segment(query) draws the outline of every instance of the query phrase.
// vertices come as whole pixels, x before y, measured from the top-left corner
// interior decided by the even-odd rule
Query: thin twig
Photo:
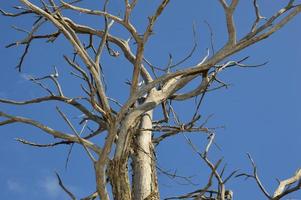
[[[96,161],[94,157],[86,146],[79,134],[74,127],[70,121],[67,117],[59,108],[60,107],[56,107],[56,108],[58,112],[67,123],[74,133],[78,139],[80,143],[81,143],[88,155],[92,162],[95,163]]]

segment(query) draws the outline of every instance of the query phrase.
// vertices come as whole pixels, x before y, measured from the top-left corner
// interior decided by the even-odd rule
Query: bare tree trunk
[[[156,169],[155,171],[156,162],[154,158],[154,155],[152,143],[152,131],[148,130],[152,128],[152,111],[149,111],[142,117],[140,125],[140,130],[136,132],[138,133],[134,139],[134,150],[132,166],[133,168],[133,196],[135,200],[154,199],[159,199],[158,195],[157,178]]]
[[[55,101],[60,102],[60,106],[70,106],[82,114],[81,132],[72,124],[79,121],[70,120],[67,113],[65,113],[57,107],[56,110],[71,130],[73,134],[55,129],[33,119],[13,115],[0,110],[0,126],[16,123],[23,123],[39,129],[46,134],[60,140],[49,144],[41,144],[21,139],[16,139],[21,143],[37,147],[54,147],[58,145],[75,144],[81,145],[94,165],[97,188],[96,192],[83,199],[89,199],[98,198],[102,200],[109,200],[112,195],[114,200],[159,200],[159,193],[156,169],[156,158],[153,143],[159,144],[163,140],[184,132],[195,133],[202,132],[208,134],[208,144],[203,152],[199,151],[193,141],[186,137],[187,142],[206,164],[211,171],[207,184],[204,188],[173,198],[174,199],[186,199],[190,198],[228,200],[233,198],[233,192],[227,188],[226,182],[235,175],[236,171],[232,172],[227,178],[223,179],[224,170],[220,173],[221,158],[214,164],[208,157],[210,146],[214,143],[215,129],[209,129],[200,114],[201,97],[190,122],[183,123],[178,120],[176,110],[169,105],[168,112],[166,108],[161,109],[166,119],[173,116],[176,123],[163,120],[152,129],[153,110],[162,104],[165,108],[167,100],[184,101],[200,96],[204,96],[206,92],[226,87],[227,84],[216,78],[219,74],[230,67],[257,67],[262,65],[248,65],[244,63],[248,57],[238,60],[232,60],[238,52],[272,35],[301,13],[301,5],[294,0],[287,1],[286,5],[267,18],[262,17],[257,0],[253,0],[253,6],[256,17],[250,30],[244,35],[237,36],[237,30],[234,16],[239,0],[219,0],[224,11],[228,38],[224,46],[215,52],[213,36],[210,40],[211,48],[205,57],[194,60],[194,54],[197,49],[196,35],[194,30],[194,46],[190,54],[184,59],[174,64],[171,55],[167,69],[163,66],[154,66],[145,59],[144,51],[151,36],[156,22],[164,11],[170,0],[160,0],[154,13],[150,15],[144,32],[137,31],[136,27],[131,23],[132,13],[138,0],[125,0],[123,17],[107,10],[108,0],[104,1],[102,10],[96,10],[75,5],[76,1],[69,3],[62,1],[57,5],[55,0],[42,1],[38,4],[34,4],[32,0],[19,0],[24,6],[13,7],[19,11],[12,13],[0,9],[0,15],[11,17],[36,16],[30,28],[25,37],[6,46],[7,48],[17,46],[25,46],[17,68],[21,73],[24,61],[33,41],[44,39],[48,42],[54,42],[59,36],[64,38],[73,47],[74,59],[63,56],[66,61],[70,66],[74,76],[81,79],[79,93],[74,96],[66,96],[70,88],[65,92],[65,83],[61,86],[58,70],[54,67],[54,72],[40,77],[32,77],[28,79],[46,91],[48,95],[22,101],[0,98],[0,104],[20,105],[28,105]],[[119,57],[125,62],[133,67],[132,77],[126,77],[130,79],[130,95],[123,106],[119,101],[124,101],[123,95],[115,100],[108,96],[105,86],[105,77],[101,69],[103,62],[103,56]],[[273,196],[269,194],[259,179],[256,166],[250,155],[248,155],[253,167],[253,174],[243,173],[239,175],[254,179],[265,196],[270,200],[278,200],[301,188],[301,168],[293,176],[280,182]],[[71,10],[76,13],[100,18],[106,25],[94,28],[81,23],[65,14],[64,10]],[[110,27],[114,24],[127,31],[127,33],[110,33]],[[60,187],[73,199],[77,198],[63,184],[57,173]],[[49,33],[43,33],[39,30],[47,24],[56,28]],[[183,93],[177,91],[188,85],[196,87]],[[96,130],[86,130],[90,122],[99,126]],[[197,77],[203,77],[198,85],[190,84]],[[54,87],[47,87],[43,81],[53,81]],[[94,138],[101,134],[106,134],[104,141]],[[152,130],[160,133],[157,138],[152,138]],[[119,105],[120,109],[111,106],[111,101]],[[129,36],[134,39],[133,43],[126,40]],[[112,187],[112,191],[108,189],[108,179]],[[211,25],[207,23],[212,37]],[[145,62],[151,69],[144,66]],[[139,82],[141,78],[145,83]],[[117,79],[119,83],[124,81]],[[131,169],[128,168],[131,161]],[[189,64],[185,63],[190,59]]]
[[[119,200],[130,200],[132,199],[131,194],[130,183],[128,175],[127,158],[126,160],[120,159],[122,160],[112,160],[110,164],[109,171],[109,175],[112,188],[113,192],[114,199]]]

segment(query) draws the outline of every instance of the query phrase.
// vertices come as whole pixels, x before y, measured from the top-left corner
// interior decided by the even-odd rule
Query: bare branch
[[[95,159],[87,147],[85,143],[83,138],[81,138],[79,134],[74,127],[70,121],[64,113],[57,107],[56,108],[58,112],[67,123],[68,125],[72,130],[78,139],[81,144],[84,148],[92,162],[95,163],[96,161]]]
[[[265,23],[259,27],[253,32],[251,32],[244,37],[240,40],[240,43],[247,42],[251,43],[249,44],[248,45],[243,47],[244,48],[259,41],[268,37],[278,30],[286,24],[293,18],[298,14],[301,12],[301,5],[295,6],[291,3],[295,1],[289,1],[286,7],[282,8],[278,12],[268,19],[267,19]],[[290,10],[293,9],[290,13],[281,20],[275,24],[273,26],[274,21],[281,17],[282,16]],[[255,36],[262,32],[265,32],[260,35],[256,37]],[[252,40],[250,39],[253,38]]]
[[[32,40],[35,39],[33,36],[35,32],[37,32],[41,26],[45,23],[45,20],[39,19],[38,19],[37,23],[33,26],[32,30],[28,33],[28,36],[24,39],[22,41],[11,44],[6,46],[8,48],[15,45],[20,44],[25,44],[26,46],[24,51],[17,66],[16,67],[20,73],[22,65],[24,61],[24,59],[27,54]]]
[[[204,21],[208,28],[210,32],[210,43],[212,54],[213,56],[215,54],[214,43],[214,35],[213,30],[210,24],[206,20]]]
[[[114,21],[111,21],[108,25],[107,18],[105,18],[105,24],[104,37],[103,35],[102,40],[98,47],[97,52],[95,57],[95,61],[96,65],[100,65],[99,64],[101,58],[102,52],[104,47],[107,42],[107,38],[110,27],[113,25]],[[100,70],[98,70],[99,72],[100,74]]]
[[[31,3],[27,0],[19,0],[35,12],[40,15],[44,17],[53,23],[65,36],[70,42],[78,53],[87,67],[90,71],[94,79],[98,94],[103,107],[105,112],[106,112],[106,118],[110,121],[112,117],[111,114],[110,106],[106,97],[104,90],[103,85],[99,78],[99,75],[96,70],[96,66],[93,60],[91,59],[81,43],[74,30],[69,25],[65,20],[65,19],[61,17],[57,18]]]
[[[148,144],[152,146],[152,142],[158,143],[164,139],[179,133],[188,132],[203,132],[208,134],[208,142],[203,151],[199,151],[189,138],[185,136],[189,144],[207,165],[210,170],[208,182],[203,188],[179,197],[184,198],[214,199],[225,200],[232,195],[232,191],[226,189],[225,183],[237,172],[234,171],[224,179],[225,167],[220,171],[219,167],[223,159],[213,162],[208,158],[210,149],[214,143],[214,129],[205,127],[206,120],[202,125],[197,125],[200,118],[199,109],[206,93],[229,85],[218,78],[219,73],[232,66],[243,67],[257,67],[262,65],[248,65],[244,63],[246,58],[238,61],[226,61],[227,58],[251,45],[268,37],[281,28],[301,12],[301,5],[293,5],[294,1],[290,0],[286,6],[277,12],[261,25],[261,17],[257,1],[253,0],[256,18],[250,32],[243,36],[241,40],[237,40],[235,22],[233,16],[239,0],[219,0],[224,10],[227,24],[228,42],[216,53],[213,46],[213,32],[209,24],[207,24],[210,30],[212,56],[209,58],[209,49],[205,57],[197,60],[193,65],[184,66],[178,70],[170,70],[191,58],[196,49],[195,30],[193,30],[194,38],[194,45],[190,53],[176,64],[172,64],[172,56],[169,57],[167,68],[152,65],[144,56],[147,43],[153,32],[155,24],[167,7],[169,0],[161,0],[154,13],[149,18],[145,31],[140,34],[130,21],[131,13],[139,0],[124,0],[125,5],[124,18],[111,13],[105,8],[109,0],[104,1],[104,8],[100,11],[92,9],[83,8],[61,1],[61,5],[56,5],[56,0],[40,1],[40,7],[29,0],[20,0],[27,8],[20,8],[21,12],[14,14],[0,10],[1,15],[15,17],[30,14],[37,16],[30,32],[16,27],[15,30],[27,33],[26,38],[6,46],[26,45],[18,66],[19,70],[34,40],[44,38],[53,43],[58,36],[62,34],[74,49],[74,60],[64,57],[75,72],[70,72],[85,82],[78,88],[88,96],[73,98],[65,97],[58,79],[58,72],[41,78],[30,79],[48,92],[49,96],[41,97],[26,101],[16,101],[4,99],[0,99],[0,103],[15,105],[25,105],[56,100],[75,107],[84,114],[80,123],[83,127],[79,133],[63,111],[56,109],[72,130],[74,134],[70,134],[55,130],[31,119],[15,116],[0,111],[0,126],[13,123],[22,123],[31,125],[62,141],[50,144],[40,144],[20,139],[16,139],[24,144],[39,147],[49,147],[61,144],[81,144],[94,164],[97,192],[83,199],[96,199],[109,200],[111,190],[107,191],[108,180],[112,183],[113,189],[112,194],[115,199],[131,199],[132,194],[131,187],[132,181],[129,177],[128,168],[129,158],[135,138],[136,131],[156,131],[161,134],[152,140],[149,136]],[[121,104],[117,100],[107,97],[105,80],[102,70],[103,48],[107,48],[109,55],[118,57],[119,53],[109,45],[117,45],[121,50],[125,58],[133,67],[132,71],[130,95],[126,102]],[[273,197],[269,196],[258,178],[256,165],[248,154],[253,166],[253,174],[244,176],[254,178],[262,191],[270,199],[277,200],[289,193],[300,189],[301,182],[299,177],[293,182],[284,182],[292,180],[291,178],[281,182],[275,193],[280,193]],[[194,112],[191,120],[185,124],[181,122],[180,116],[170,104],[167,111],[166,105],[173,100],[184,100],[201,95]],[[76,23],[69,18],[63,16],[63,9],[69,9],[76,12],[100,17],[105,20],[105,26],[98,29]],[[144,129],[138,129],[139,122],[144,114],[162,104],[164,119]],[[110,28],[114,22],[135,40],[133,44],[128,40],[110,34]],[[55,26],[56,32],[44,35],[37,35],[37,32],[44,22]],[[178,91],[186,86],[199,76],[201,79],[195,88],[183,94],[177,94]],[[97,130],[91,130],[90,135],[81,136],[82,131],[87,127],[88,120],[92,120],[98,124]],[[103,149],[88,140],[105,131],[106,136],[100,143],[104,142]],[[55,93],[41,83],[46,79],[51,79],[55,86]],[[66,189],[57,174],[61,187],[74,200],[75,196]],[[111,101],[122,107],[118,112],[111,108]],[[146,62],[154,73],[155,81],[144,66]],[[151,177],[156,179],[156,165],[153,165]],[[217,185],[216,190],[211,190],[213,180]],[[99,160],[94,159],[91,149],[95,152]],[[82,34],[87,35],[88,39],[82,40]],[[96,47],[95,36],[100,41]],[[145,84],[139,85],[141,78],[144,80]],[[118,195],[114,194],[116,189],[120,191]],[[132,51],[131,46],[137,47]],[[116,178],[117,185],[113,185]],[[116,150],[114,156],[112,150]],[[158,180],[154,180],[156,186]]]
[[[259,23],[261,19],[265,19],[265,17],[262,17],[260,14],[259,7],[257,3],[257,0],[253,0],[253,5],[255,10],[256,18],[256,19],[253,24],[251,30],[251,32],[255,32],[256,29],[258,24]]]
[[[75,144],[74,143],[74,142],[67,141],[63,141],[47,144],[41,144],[33,142],[28,141],[20,138],[15,138],[15,140],[23,144],[36,147],[40,147],[45,148],[52,147],[64,144],[65,145]]]
[[[5,16],[12,17],[16,17],[28,14],[32,14],[33,12],[34,11],[28,10],[27,10],[17,13],[10,13],[5,11],[1,9],[0,8],[0,13]]]
[[[150,17],[149,18],[149,23],[147,27],[143,37],[143,41],[146,42],[153,31],[153,27],[156,21],[168,4],[169,2],[169,0],[162,0],[162,1],[159,6],[158,6],[154,15]]]
[[[29,79],[31,81],[39,86],[52,96],[56,96],[55,95],[50,89],[37,79],[33,77],[30,76]]]
[[[227,25],[228,33],[228,41],[227,45],[234,45],[236,42],[236,30],[234,21],[233,16],[233,14],[237,5],[239,1],[240,0],[232,0],[230,6],[228,6],[225,0],[219,0],[223,7],[225,12]]]
[[[104,11],[92,10],[79,7],[71,5],[63,1],[61,1],[61,2],[65,8],[74,10],[82,13],[86,13],[86,14],[102,16],[107,17],[107,18],[117,22],[118,23],[122,25],[131,33],[133,37],[137,40],[139,37],[133,25],[132,25],[127,21],[123,20],[120,18]]]
[[[143,38],[135,38],[137,43],[137,47],[136,60],[134,64],[134,68],[132,78],[132,82],[130,94],[131,96],[135,95],[138,88],[138,82],[141,69],[141,65],[143,60],[144,46],[146,43],[153,30],[152,30],[155,23],[157,19],[165,8],[169,2],[169,0],[162,0],[161,4],[158,7],[155,13],[152,17],[149,17],[149,23],[143,35]]]
[[[63,93],[61,86],[57,79],[58,79],[59,75],[59,74],[56,67],[54,67],[54,73],[43,77],[37,78],[31,77],[30,80],[33,81],[33,82],[38,84],[46,90],[53,96],[54,96],[54,94],[40,82],[39,81],[47,79],[50,79],[55,85],[59,94],[59,96],[64,96]]]
[[[77,200],[76,199],[75,195],[71,192],[69,192],[71,191],[67,189],[64,185],[58,173],[56,172],[55,171],[59,184],[59,185],[64,191],[65,192],[67,193],[69,197],[73,200]]]
[[[250,154],[248,152],[247,155],[249,159],[251,162],[253,169],[253,173],[252,175],[244,173],[237,175],[236,177],[244,176],[248,178],[251,177],[249,178],[254,178],[258,186],[263,193],[268,199],[272,199],[272,198],[265,188],[261,182],[257,172],[257,168],[255,163]]]
[[[155,167],[157,168],[159,172],[165,175],[169,178],[174,179],[180,179],[188,183],[189,184],[196,186],[197,184],[193,182],[192,182],[191,178],[193,177],[191,176],[184,176],[178,175],[176,169],[174,172],[170,172],[159,167],[159,166]]]
[[[58,101],[63,102],[72,106],[78,109],[90,119],[98,123],[103,127],[104,127],[105,129],[106,125],[103,120],[99,117],[90,112],[90,111],[77,101],[76,102],[76,98],[70,98],[59,96],[54,96],[53,95],[49,96],[41,97],[25,101],[17,101],[6,99],[1,99],[0,97],[0,103],[3,103],[15,105],[26,105],[30,104],[39,103],[50,101]]]
[[[127,59],[133,64],[136,62],[136,58],[131,51],[128,42],[121,39],[108,34],[107,39],[108,41],[113,43],[120,47],[124,54]],[[69,18],[65,18],[65,21],[69,23],[72,28],[73,28],[75,32],[83,34],[95,35],[99,37],[103,37],[104,35],[104,31],[96,30],[90,27],[84,26],[85,25],[80,25],[75,23],[71,20]],[[148,82],[152,81],[152,79],[150,75],[143,65],[141,65],[141,74],[145,81]]]
[[[71,156],[72,148],[73,150],[74,143],[72,144],[71,145],[68,152],[65,165],[65,169],[67,169],[68,164],[70,156]],[[84,124],[82,127],[82,128],[79,133],[78,135],[81,136],[81,135],[85,129],[87,124],[87,120],[84,120],[83,124]]]
[[[98,197],[98,193],[96,192],[95,192],[90,195],[81,199],[82,200],[93,200],[97,198]]]
[[[55,130],[38,122],[31,119],[26,118],[17,116],[10,115],[3,112],[0,112],[0,117],[4,117],[12,121],[9,122],[12,123],[17,123],[15,122],[27,124],[38,128],[42,130],[46,133],[54,137],[55,138],[59,138],[68,141],[73,142],[80,143],[80,142],[77,137],[72,135]],[[88,140],[82,139],[82,141],[85,145],[91,149],[96,152],[100,152],[101,150],[98,146]],[[0,126],[7,124],[8,123],[4,123],[4,124],[0,122]]]
[[[298,169],[292,177],[284,180],[280,182],[279,186],[278,186],[273,195],[273,200],[275,199],[276,200],[280,199],[285,196],[293,192],[301,189],[301,169]],[[290,186],[295,183],[297,183],[297,185],[292,188],[287,188]]]

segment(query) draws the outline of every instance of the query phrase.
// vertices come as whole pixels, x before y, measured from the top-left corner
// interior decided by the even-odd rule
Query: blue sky
[[[301,143],[300,129],[301,109],[300,77],[301,55],[300,26],[301,16],[298,16],[284,28],[271,37],[237,54],[232,59],[250,56],[246,63],[255,64],[270,61],[264,67],[253,69],[232,68],[222,73],[219,78],[232,85],[227,89],[223,89],[207,94],[200,111],[203,118],[213,115],[207,126],[214,127],[226,126],[216,130],[216,142],[222,150],[213,147],[210,155],[213,160],[224,157],[228,173],[240,168],[242,172],[251,172],[251,165],[246,155],[248,151],[256,162],[263,183],[272,194],[277,185],[276,178],[283,179],[292,175],[301,165],[300,149]],[[0,145],[0,199],[46,199],[68,199],[56,184],[55,171],[60,173],[66,185],[80,197],[93,192],[95,186],[92,166],[82,148],[78,146],[74,147],[68,169],[64,168],[68,148],[64,146],[50,149],[38,149],[16,143],[13,138],[24,138],[28,140],[43,143],[52,142],[52,138],[31,127],[17,124],[0,127],[1,140]],[[176,62],[188,54],[193,45],[192,26],[195,23],[198,48],[194,55],[182,67],[197,63],[210,46],[210,33],[204,20],[211,24],[214,34],[214,45],[216,50],[223,45],[227,38],[223,10],[217,1],[207,1],[189,0],[185,1],[172,1],[154,28],[155,35],[152,36],[146,48],[146,58],[159,67],[167,64],[170,52]],[[45,95],[44,91],[28,81],[28,76],[42,76],[53,72],[53,66],[57,67],[60,73],[60,80],[67,96],[75,96],[81,94],[78,81],[69,74],[69,68],[62,58],[63,54],[71,55],[72,49],[61,36],[53,45],[40,42],[34,42],[24,63],[24,70],[19,74],[15,68],[24,47],[5,49],[6,44],[22,38],[24,34],[18,33],[10,27],[14,25],[29,29],[32,17],[25,17],[14,19],[0,16],[0,48],[1,62],[0,85],[0,98],[23,100]],[[208,171],[205,165],[194,153],[183,136],[180,135],[172,139],[168,139],[158,146],[158,164],[163,169],[177,172],[180,176],[193,176],[192,181],[198,185],[194,186],[188,185],[182,180],[172,180],[161,174],[159,176],[161,197],[174,196],[200,188],[207,181]],[[108,95],[124,102],[128,96],[128,87],[124,82],[131,76],[131,66],[122,58],[110,58],[104,58],[104,72],[107,78]],[[56,103],[20,107],[0,104],[0,110],[10,113],[34,118],[58,129],[70,131],[54,110]],[[264,197],[252,180],[234,179],[226,186],[234,191],[235,199],[263,199]],[[251,5],[253,1],[241,1],[235,14],[239,38],[249,31],[254,15]],[[147,21],[147,16],[154,10],[154,1],[142,1],[137,6],[132,19],[138,30],[143,30]],[[195,107],[194,100],[176,104],[176,110],[181,114],[180,118],[185,123],[192,115]],[[269,0],[259,1],[262,10],[261,15],[268,17],[285,4]],[[102,27],[101,20],[67,12],[72,18],[95,27]],[[206,138],[203,134],[189,135],[200,149],[204,148]],[[117,14],[123,11],[123,1],[112,1],[108,9]],[[11,11],[13,5],[19,5],[18,0],[0,1],[0,8]],[[112,29],[112,34],[123,36],[126,32],[115,24]],[[76,121],[79,114],[68,107],[62,107]],[[98,1],[91,1],[84,5],[93,8],[100,7]],[[292,198],[301,199],[301,192],[291,195]],[[53,30],[50,25],[42,31]]]

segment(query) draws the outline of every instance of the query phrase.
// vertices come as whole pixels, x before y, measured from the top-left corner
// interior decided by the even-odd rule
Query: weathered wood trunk
[[[157,185],[157,176],[155,168],[156,168],[156,161],[154,155],[152,141],[152,131],[149,129],[152,129],[152,111],[147,111],[141,119],[140,124],[140,128],[134,138],[133,149],[132,163],[133,173],[133,181],[132,179],[133,184],[132,188],[133,192],[133,199],[137,200],[152,199],[159,199],[159,194]]]
[[[130,183],[128,174],[128,170],[127,163],[128,163],[127,159],[125,160],[112,160],[109,167],[109,175],[112,188],[113,192],[114,199],[117,200],[130,200],[132,199],[131,192]]]

